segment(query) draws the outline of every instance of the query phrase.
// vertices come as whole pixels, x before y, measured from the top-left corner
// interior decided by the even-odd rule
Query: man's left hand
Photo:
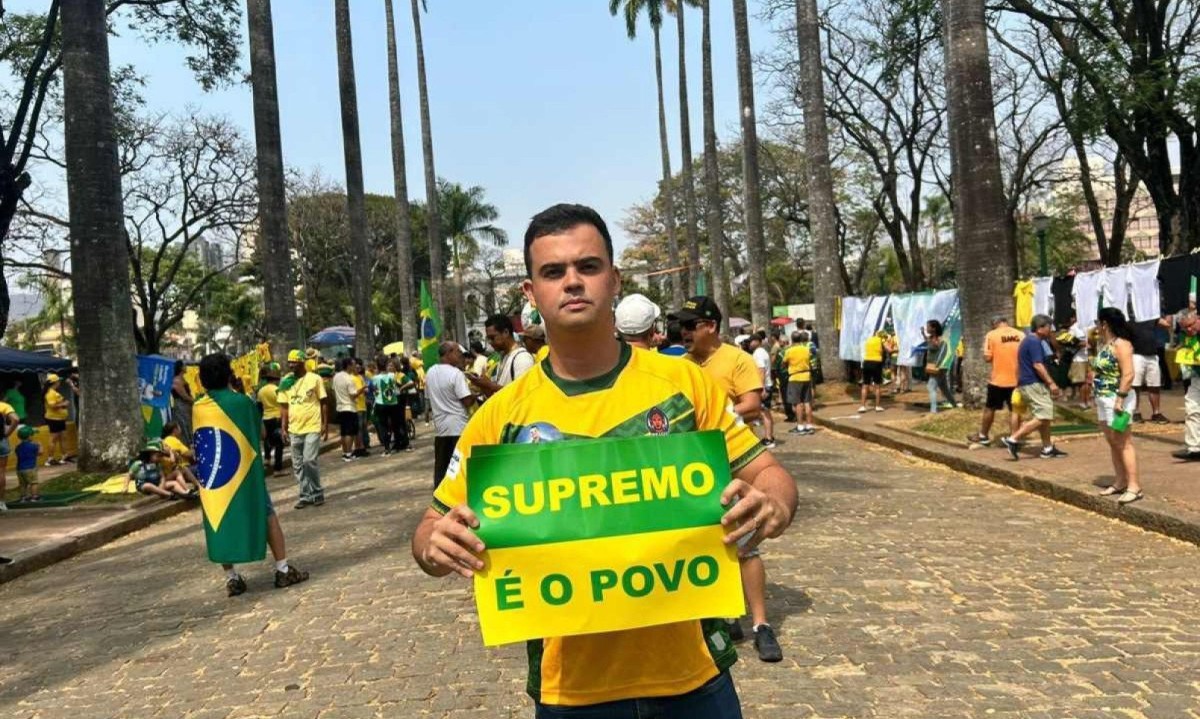
[[[735,544],[746,535],[755,534],[749,546],[753,547],[766,538],[774,538],[780,536],[789,522],[789,513],[781,502],[740,479],[733,479],[721,495],[722,506],[731,506],[721,519],[722,527],[732,528],[725,536],[723,541],[728,545]]]

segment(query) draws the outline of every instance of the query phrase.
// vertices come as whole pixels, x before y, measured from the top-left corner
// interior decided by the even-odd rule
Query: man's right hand
[[[484,563],[478,556],[486,547],[472,530],[479,528],[479,520],[473,511],[465,504],[459,504],[443,516],[430,509],[414,537],[414,554],[425,571],[433,576],[443,576],[453,571],[466,578],[471,578],[475,571],[484,568]]]

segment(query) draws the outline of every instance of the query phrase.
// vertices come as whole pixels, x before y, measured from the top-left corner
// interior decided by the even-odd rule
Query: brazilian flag
[[[420,312],[419,341],[418,345],[426,372],[439,362],[439,347],[442,328],[441,322],[436,312],[432,298],[425,281],[422,279],[420,291]]]
[[[944,322],[944,340],[948,345],[949,351],[943,360],[941,368],[945,372],[951,369],[956,358],[956,352],[963,333],[963,328],[960,302],[956,300],[951,311]]]
[[[259,416],[256,404],[245,395],[226,389],[212,391],[194,404],[193,411],[196,475],[201,484],[200,496],[209,560],[218,563],[243,563],[259,561],[264,558],[267,538],[267,492],[259,445]]]

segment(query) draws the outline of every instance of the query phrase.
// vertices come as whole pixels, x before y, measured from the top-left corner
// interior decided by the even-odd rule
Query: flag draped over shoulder
[[[420,291],[420,305],[419,348],[425,368],[431,368],[439,362],[439,348],[442,326],[426,283],[422,281]]]
[[[247,396],[226,389],[215,391],[196,401],[193,410],[196,475],[201,484],[200,494],[209,560],[219,563],[243,563],[263,560],[267,537],[267,508],[268,498],[259,446],[259,417],[257,407]]]
[[[944,325],[944,338],[948,345],[949,350],[942,362],[941,369],[947,372],[951,369],[956,358],[956,352],[958,345],[962,338],[962,325],[961,306],[959,301],[955,300],[953,307],[946,319]]]

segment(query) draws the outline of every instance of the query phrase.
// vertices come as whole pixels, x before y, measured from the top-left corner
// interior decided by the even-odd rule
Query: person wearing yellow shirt
[[[744,351],[720,340],[719,327],[722,316],[720,309],[710,297],[698,296],[687,300],[679,311],[669,315],[667,319],[680,322],[688,358],[700,366],[725,392],[732,404],[731,410],[743,421],[755,420],[761,413],[763,380],[751,356]],[[753,622],[754,644],[761,660],[771,662],[782,661],[782,650],[768,621],[765,597],[766,574],[764,563],[756,548],[738,546],[744,594]],[[740,622],[735,621],[729,626],[736,639],[741,633]]]
[[[281,383],[277,396],[281,414],[281,431],[289,438],[292,454],[293,468],[300,490],[300,497],[294,508],[299,509],[324,505],[324,495],[319,473],[318,460],[322,435],[328,430],[328,412],[327,395],[324,382],[318,374],[307,371],[304,354],[298,350],[291,350],[288,355],[288,362],[291,372],[287,382]]]
[[[517,378],[512,388],[491,397],[464,427],[447,474],[434,493],[434,501],[413,533],[412,552],[421,569],[432,576],[458,575],[469,578],[483,568],[485,547],[474,531],[480,520],[467,504],[472,452],[482,447],[530,439],[535,428],[544,442],[567,436],[578,442],[623,435],[631,426],[647,427],[649,412],[667,432],[716,430],[723,435],[734,478],[721,496],[730,505],[722,523],[731,529],[723,541],[730,545],[749,535],[751,545],[781,534],[792,521],[797,499],[795,482],[733,412],[724,393],[696,364],[634,349],[616,339],[612,306],[622,282],[613,264],[612,241],[602,219],[593,210],[576,205],[558,205],[535,216],[525,237],[526,279],[522,285],[526,297],[540,309],[548,334],[555,336],[548,358]],[[599,634],[533,639],[527,648],[529,679],[527,686],[539,716],[635,716],[640,700],[652,699],[664,717],[740,717],[740,704],[729,671],[737,655],[720,623],[696,620]]]
[[[11,438],[21,424],[16,411],[13,406],[0,400],[0,416],[3,422],[2,438],[0,436],[0,513],[8,510],[7,506],[4,501],[6,487],[8,458],[12,451]],[[22,491],[22,499],[26,498],[26,492]],[[36,470],[36,455],[33,462]],[[21,490],[26,490],[23,482]]]
[[[262,370],[264,385],[258,390],[256,399],[260,407],[264,429],[264,465],[273,460],[273,471],[276,476],[283,474],[284,450],[284,437],[281,424],[281,410],[278,397],[278,387],[281,369],[278,363],[272,361]]]
[[[868,338],[864,344],[861,383],[861,405],[858,410],[860,414],[868,411],[867,405],[868,393],[873,390],[874,396],[874,410],[879,413],[884,411],[881,405],[881,394],[883,382],[883,369],[885,358],[885,342],[886,332],[881,330]]]
[[[69,414],[69,404],[64,395],[60,392],[61,380],[57,374],[50,373],[46,378],[44,400],[44,416],[47,423],[50,440],[47,452],[48,459],[45,466],[53,466],[63,464],[65,455],[64,442],[64,434]]]
[[[356,411],[358,415],[359,433],[354,452],[355,456],[360,457],[369,456],[370,441],[368,416],[367,393],[367,381],[364,376],[365,368],[361,359],[356,358],[350,372],[357,392],[356,399]]]
[[[784,362],[788,376],[787,392],[789,401],[793,406],[796,415],[797,425],[789,431],[790,434],[811,435],[815,433],[813,425],[813,387],[812,383],[813,351],[807,331],[798,331],[792,332],[792,343],[784,353]]]
[[[183,483],[190,484],[197,493],[201,489],[200,484],[191,468],[194,458],[194,453],[181,438],[182,432],[177,422],[168,422],[163,425],[161,435],[163,452],[161,462],[163,474],[168,480],[174,478]]]

